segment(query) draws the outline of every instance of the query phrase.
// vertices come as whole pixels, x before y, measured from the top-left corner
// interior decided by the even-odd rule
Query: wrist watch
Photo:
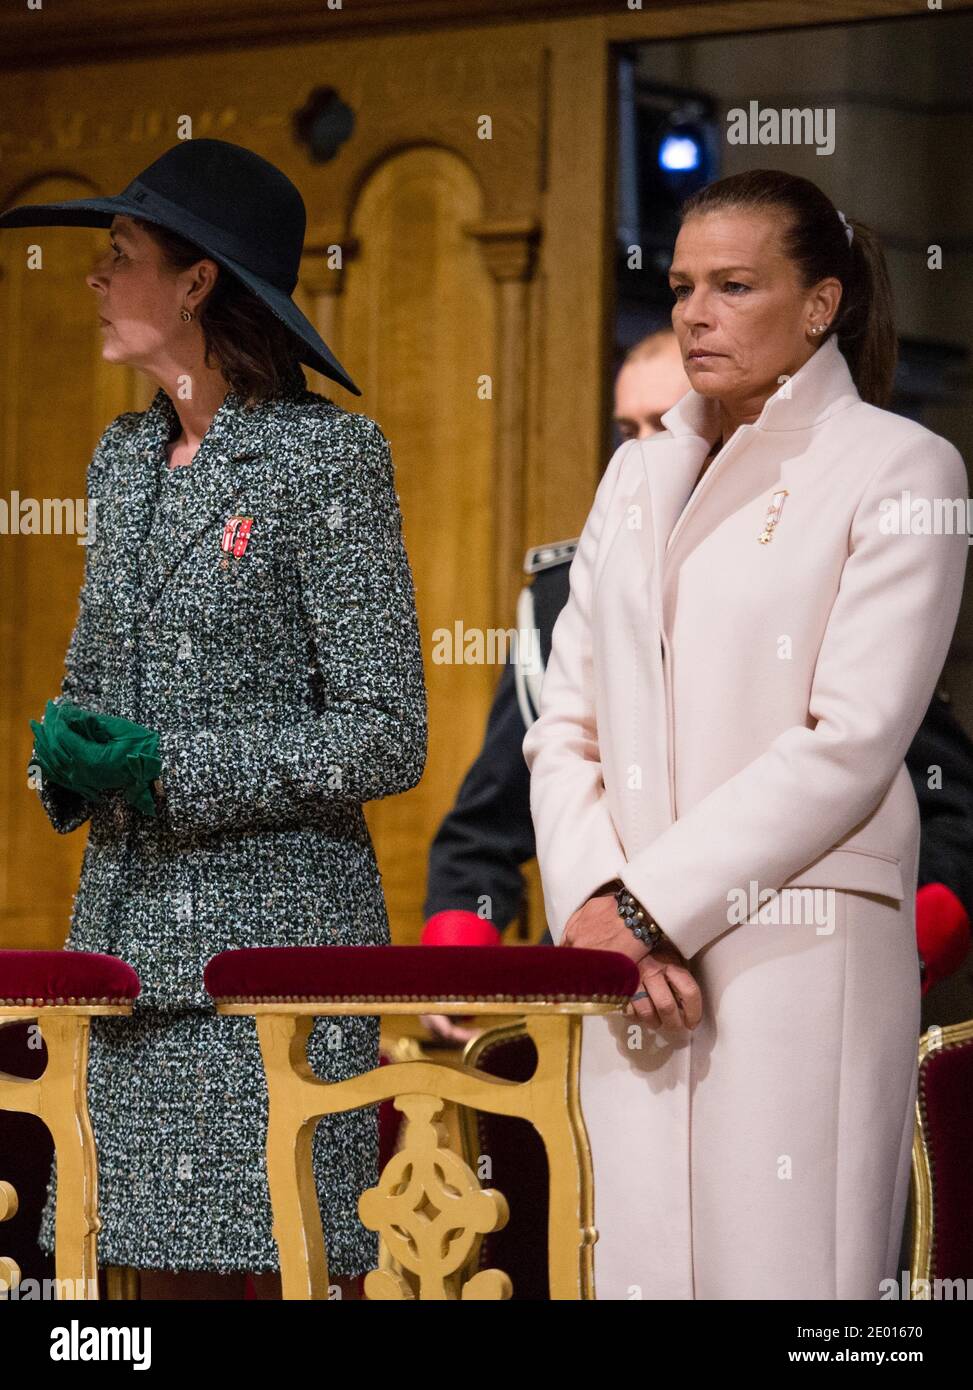
[[[618,914],[636,938],[644,944],[650,953],[665,939],[663,930],[636,898],[622,885],[615,893]]]

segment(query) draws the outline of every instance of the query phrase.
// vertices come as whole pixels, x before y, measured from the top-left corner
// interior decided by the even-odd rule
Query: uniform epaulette
[[[573,558],[581,537],[534,547],[527,551],[524,563],[524,573],[533,574],[569,561]]]

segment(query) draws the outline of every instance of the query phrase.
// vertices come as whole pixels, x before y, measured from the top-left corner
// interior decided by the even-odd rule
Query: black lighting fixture
[[[667,320],[673,300],[667,281],[673,247],[679,226],[679,207],[688,196],[718,176],[720,151],[716,102],[705,92],[648,81],[639,72],[639,50],[623,48],[618,57],[618,148],[616,266],[619,306],[626,302],[631,310],[663,312]],[[643,52],[642,64],[652,59]]]

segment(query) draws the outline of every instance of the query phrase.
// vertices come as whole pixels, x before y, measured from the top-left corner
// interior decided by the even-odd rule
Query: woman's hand
[[[702,1016],[703,1004],[699,986],[678,949],[666,938],[639,963],[641,978],[640,990],[646,991],[647,997],[636,998],[626,1006],[625,1013],[636,1016],[643,1025],[673,1041],[687,1037],[698,1024]]]
[[[95,802],[102,791],[120,789],[128,801],[147,814],[156,815],[156,807],[147,786],[162,771],[158,754],[159,734],[153,730],[119,717],[105,716],[64,701],[58,703],[48,700],[43,722],[30,721],[35,740],[35,757],[43,773],[51,780]]]
[[[477,1036],[481,1030],[474,1027],[467,1027],[456,1022],[453,1016],[426,1014],[420,1016],[420,1021],[434,1037],[458,1044],[464,1044]]]
[[[644,944],[638,940],[618,915],[613,886],[605,886],[587,899],[569,918],[559,945],[589,949],[613,950],[624,954],[638,964],[648,953]]]
[[[560,945],[591,949],[614,950],[626,955],[640,967],[641,987],[647,997],[637,998],[627,1006],[625,1012],[638,1018],[642,1024],[673,1040],[687,1036],[698,1024],[702,1016],[702,996],[699,987],[677,947],[666,938],[650,953],[618,916],[613,888],[607,887],[592,895],[567,921]]]

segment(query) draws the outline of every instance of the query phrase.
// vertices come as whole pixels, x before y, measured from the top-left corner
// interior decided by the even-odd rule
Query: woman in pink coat
[[[642,991],[631,1014],[585,1020],[581,1087],[595,1174],[595,1275],[601,1299],[880,1299],[896,1268],[908,1189],[920,1013],[920,979],[913,926],[920,819],[904,756],[928,706],[955,628],[965,573],[967,480],[961,456],[946,440],[886,409],[896,357],[891,297],[883,253],[867,226],[847,220],[812,182],[775,171],[753,171],[708,185],[686,204],[672,262],[673,321],[692,388],[663,418],[666,432],[619,448],[602,478],[570,572],[570,597],[555,627],[539,717],[524,740],[548,922],[559,945],[621,950],[641,965]]]

